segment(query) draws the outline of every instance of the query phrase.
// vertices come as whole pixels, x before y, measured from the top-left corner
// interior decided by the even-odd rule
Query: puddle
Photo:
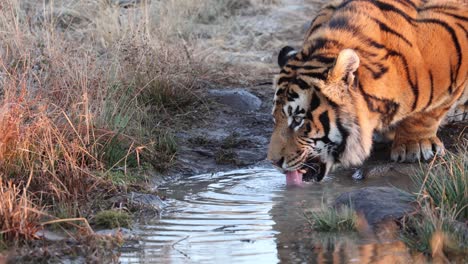
[[[332,178],[320,183],[311,183],[301,187],[285,187],[285,176],[273,169],[260,169],[235,170],[227,173],[207,174],[189,177],[166,189],[167,206],[160,219],[148,220],[134,229],[141,238],[138,246],[122,250],[121,263],[276,263],[280,262],[308,263],[312,262],[361,263],[367,258],[375,259],[393,257],[409,257],[406,248],[397,241],[387,241],[380,243],[363,239],[354,234],[325,234],[312,231],[303,214],[302,208],[314,208],[319,209],[322,205],[330,202],[341,193],[366,186],[394,186],[406,188],[409,184],[409,179],[404,177],[385,177],[356,182],[348,175]]]

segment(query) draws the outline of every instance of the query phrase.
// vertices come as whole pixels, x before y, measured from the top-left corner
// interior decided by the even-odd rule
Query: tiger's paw
[[[444,144],[442,142],[438,137],[434,136],[435,137],[420,139],[395,139],[392,145],[391,156],[392,161],[399,162],[415,162],[421,159],[428,160],[432,159],[436,155],[443,156],[445,152]]]

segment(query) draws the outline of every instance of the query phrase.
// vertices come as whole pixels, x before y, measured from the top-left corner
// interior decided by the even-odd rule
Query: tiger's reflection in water
[[[396,239],[379,239],[375,238],[363,239],[355,234],[310,234],[310,238],[299,241],[290,245],[279,245],[277,249],[278,251],[278,257],[282,263],[332,263],[336,264],[347,263],[374,264],[386,264],[411,263],[416,264],[421,263],[449,263],[447,258],[442,252],[436,252],[431,256],[410,250],[401,240]],[[463,257],[459,256],[450,259],[450,263],[463,263]],[[278,237],[284,236],[284,233],[279,233]],[[287,240],[283,237],[277,240]]]
[[[278,258],[281,263],[327,263],[340,264],[348,263],[371,264],[397,264],[409,263],[413,264],[434,263],[464,263],[464,255],[451,255],[449,260],[443,252],[444,244],[444,234],[436,233],[432,239],[431,246],[434,249],[432,254],[424,254],[410,249],[401,239],[400,233],[401,227],[393,221],[389,221],[381,224],[377,227],[372,228],[368,225],[363,217],[358,216],[356,232],[317,232],[312,229],[309,222],[298,218],[297,221],[303,221],[303,225],[293,224],[301,227],[294,230],[278,221],[274,229],[280,232],[276,235],[277,244]]]

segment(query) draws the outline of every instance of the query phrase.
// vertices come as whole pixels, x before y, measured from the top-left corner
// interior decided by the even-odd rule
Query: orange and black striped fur
[[[301,50],[296,51],[289,47],[282,48],[278,60],[282,71],[275,79],[276,90],[273,113],[275,125],[269,148],[269,159],[284,171],[301,171],[308,178],[321,180],[336,162],[346,166],[359,165],[370,155],[373,132],[395,130],[391,154],[391,160],[413,162],[422,158],[426,160],[437,154],[444,154],[444,146],[436,134],[441,121],[449,110],[456,106],[457,101],[468,99],[467,79],[468,69],[468,5],[466,0],[457,1],[391,0],[350,0],[335,2],[324,7],[313,21],[307,33]]]

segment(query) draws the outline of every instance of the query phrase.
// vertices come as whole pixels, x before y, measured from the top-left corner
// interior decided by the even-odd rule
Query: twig
[[[172,248],[184,256],[189,259],[192,259],[189,256],[189,255],[182,251],[176,248],[175,245],[176,245],[181,242],[189,238],[190,237],[188,234],[187,236],[175,242],[171,245]]]

